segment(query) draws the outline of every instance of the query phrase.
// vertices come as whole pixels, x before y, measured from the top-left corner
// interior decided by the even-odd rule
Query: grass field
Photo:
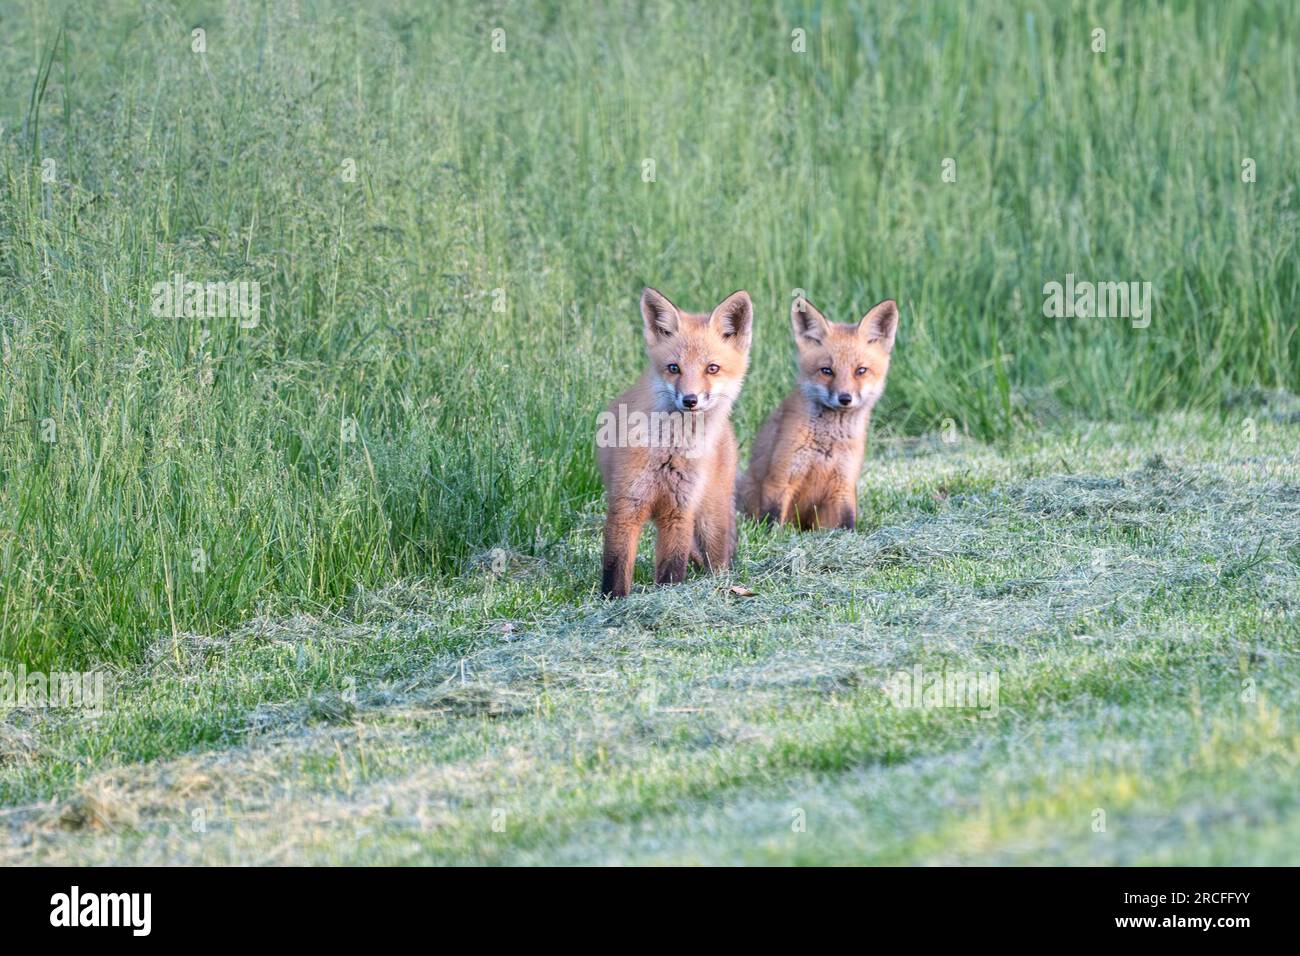
[[[112,706],[96,721],[51,710],[0,724],[0,861],[58,863],[796,862],[801,863],[1298,863],[1300,742],[1300,455],[1300,406],[1275,420],[1265,413],[1252,442],[1236,429],[1178,415],[1153,424],[1060,429],[1002,449],[930,438],[897,440],[878,449],[869,484],[875,530],[804,535],[747,531],[735,573],[607,602],[590,593],[600,528],[586,521],[542,560],[426,586],[390,586],[331,614],[255,620],[222,635],[161,638],[142,662],[118,673]],[[998,694],[969,706],[905,706],[889,692],[898,672],[996,676]]]
[[[0,2],[0,657],[6,668],[113,673],[112,707],[98,718],[20,708],[0,712],[0,853],[12,861],[870,861],[1295,862],[1300,568],[1300,193],[1300,10],[1290,3],[615,4]],[[756,301],[754,362],[735,416],[742,447],[793,379],[788,307],[798,288],[832,318],[853,319],[885,296],[901,305],[899,342],[863,476],[861,532],[807,536],[744,527],[734,594],[703,578],[611,606],[596,599],[600,488],[591,447],[596,414],[642,367],[638,293],[649,283],[694,310],[745,287]],[[998,715],[890,705],[886,682],[914,666],[999,677]],[[1045,317],[1044,286],[1067,279],[1152,284],[1150,320]],[[152,288],[179,275],[197,282],[258,282],[257,320],[156,315]]]

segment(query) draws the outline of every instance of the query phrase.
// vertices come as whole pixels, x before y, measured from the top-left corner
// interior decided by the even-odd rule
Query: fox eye
[[[856,371],[856,375],[860,376],[864,375],[868,371],[867,367],[859,367]]]
[[[706,370],[708,374],[716,374],[720,371],[720,367],[717,363],[712,363],[708,365]]]
[[[820,370],[821,374],[828,376],[833,375],[833,369],[829,367],[822,367]]]
[[[677,374],[680,372],[680,368],[678,364],[674,363],[669,363],[667,366],[667,371],[672,374]]]

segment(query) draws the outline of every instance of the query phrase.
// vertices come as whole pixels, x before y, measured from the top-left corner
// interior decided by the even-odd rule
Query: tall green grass
[[[623,5],[303,2],[278,4],[0,3],[0,656],[42,667],[129,658],[157,634],[220,628],[265,608],[300,601],[325,604],[396,576],[451,572],[488,547],[544,548],[600,500],[590,445],[596,412],[641,366],[637,294],[651,283],[688,308],[703,309],[743,286],[758,306],[753,369],[736,415],[743,442],[792,380],[787,308],[795,287],[842,321],[889,295],[902,303],[900,342],[877,428],[921,432],[949,419],[987,439],[1032,421],[1041,405],[1115,417],[1214,405],[1237,386],[1300,388],[1297,158],[1300,10],[1278,3],[938,3],[934,5],[757,3]],[[1157,300],[1151,327],[1135,330],[1125,319],[1057,320],[1042,316],[1042,286],[1069,273],[1088,280],[1152,282]],[[192,280],[257,280],[262,286],[261,324],[154,317],[149,288],[179,271]],[[1091,51],[1094,28],[1106,29],[1106,53]],[[191,51],[193,28],[205,29],[206,53]],[[944,158],[956,160],[957,182],[941,181]],[[806,53],[792,52],[792,30],[805,30]],[[1255,161],[1257,182],[1242,182],[1243,159]]]

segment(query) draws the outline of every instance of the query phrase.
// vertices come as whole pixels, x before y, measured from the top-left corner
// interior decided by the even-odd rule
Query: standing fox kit
[[[802,296],[793,303],[791,315],[799,367],[798,387],[772,413],[756,437],[749,468],[738,487],[738,505],[753,518],[806,527],[833,527],[853,529],[856,522],[856,484],[862,464],[871,410],[883,392],[898,323],[897,304],[887,299],[870,310],[856,325],[831,323]]]
[[[734,490],[738,449],[729,418],[747,368],[752,326],[752,303],[746,291],[736,291],[707,315],[682,312],[660,293],[647,287],[640,299],[649,367],[634,386],[613,401],[597,436],[598,460],[608,496],[602,567],[602,594],[626,597],[631,587],[639,534],[648,519],[657,525],[654,581],[661,584],[682,582],[690,559],[713,570],[728,568],[735,548]]]

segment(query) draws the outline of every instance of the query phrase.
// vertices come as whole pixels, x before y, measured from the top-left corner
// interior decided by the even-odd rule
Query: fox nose
[[[843,392],[838,395],[838,402],[843,406],[848,406],[853,402],[852,394]]]
[[[681,402],[684,407],[688,409],[692,409],[696,407],[698,403],[698,397],[695,393],[681,396]]]

